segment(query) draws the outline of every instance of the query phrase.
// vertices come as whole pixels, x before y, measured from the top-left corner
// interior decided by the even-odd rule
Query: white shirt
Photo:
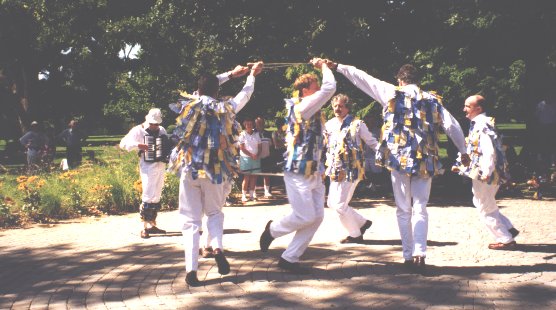
[[[238,140],[239,143],[244,145],[245,149],[249,152],[254,155],[258,155],[258,145],[261,144],[261,140],[260,135],[256,132],[254,130],[252,134],[247,133],[245,130],[240,133]],[[251,157],[245,153],[240,149],[240,155],[244,157]]]
[[[352,66],[338,64],[337,71],[341,73],[356,86],[364,92],[380,103],[383,107],[387,107],[389,101],[394,98],[397,86],[377,79],[366,73]],[[465,140],[462,129],[456,119],[455,119],[445,107],[440,115],[442,119],[442,126],[448,137],[450,138],[461,153],[465,153]],[[416,95],[419,91],[418,85],[411,84],[400,87],[402,91],[411,95]],[[428,93],[424,93],[425,97]]]
[[[301,102],[294,107],[301,115],[303,119],[307,120],[319,110],[321,109],[323,105],[327,103],[329,99],[333,96],[336,90],[336,81],[332,72],[328,67],[324,67],[322,71],[323,76],[322,83],[320,89],[311,95],[302,98]]]

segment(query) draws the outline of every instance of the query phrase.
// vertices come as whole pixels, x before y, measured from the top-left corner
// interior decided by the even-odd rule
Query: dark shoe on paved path
[[[511,233],[512,237],[513,238],[514,238],[519,235],[520,231],[516,229],[513,227],[508,230]]]
[[[362,237],[366,231],[366,230],[370,228],[372,224],[372,221],[368,220],[366,220],[366,221],[362,227],[360,228],[361,234]]]
[[[141,238],[145,239],[150,238],[150,236],[146,228],[144,231],[143,229],[140,233]]]
[[[197,272],[195,271],[191,271],[187,273],[186,276],[185,280],[188,285],[194,287],[200,286],[201,284],[197,277]]]
[[[230,266],[226,258],[222,252],[221,252],[214,254],[214,257],[218,267],[218,270],[219,274],[224,275],[228,274],[230,271]]]
[[[214,256],[213,250],[212,247],[202,247],[204,248],[199,248],[199,255],[204,258],[213,258]]]
[[[363,237],[362,235],[358,237],[354,237],[348,236],[340,241],[341,244],[354,243],[363,243]]]
[[[421,256],[415,256],[413,261],[414,267],[415,267],[417,271],[423,272],[425,269],[426,268],[425,257]]]
[[[150,234],[166,234],[166,231],[158,228],[159,227],[154,226],[145,230]]]
[[[270,220],[266,225],[265,229],[261,235],[260,240],[260,248],[262,252],[267,252],[269,248],[270,245],[274,239],[271,234],[270,231],[270,226],[272,222],[272,220]]]
[[[489,244],[488,248],[494,250],[511,250],[515,249],[516,245],[517,245],[516,241],[512,241],[508,243],[504,243],[498,242],[500,243],[495,243]]]
[[[414,263],[413,259],[408,259],[410,260],[404,260],[403,266],[408,269],[413,269],[414,267]]]
[[[293,274],[303,275],[311,273],[311,269],[303,267],[298,263],[292,263],[286,260],[281,257],[279,261],[278,266],[282,269],[287,271]]]

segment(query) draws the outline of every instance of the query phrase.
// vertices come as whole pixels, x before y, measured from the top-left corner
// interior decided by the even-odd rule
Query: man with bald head
[[[508,165],[502,147],[501,138],[496,130],[494,118],[486,116],[487,103],[481,95],[474,95],[466,98],[463,110],[466,116],[471,122],[468,136],[466,140],[466,153],[460,155],[453,170],[472,179],[473,203],[478,210],[483,221],[491,233],[496,239],[496,243],[489,244],[488,248],[495,250],[510,250],[515,248],[516,244],[514,238],[519,233],[505,216],[501,214],[495,200],[499,185],[509,181]]]

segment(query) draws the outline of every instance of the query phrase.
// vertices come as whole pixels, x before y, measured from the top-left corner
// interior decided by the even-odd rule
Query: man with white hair
[[[153,146],[149,146],[146,142],[145,136],[150,136],[155,139],[166,135],[166,130],[160,125],[162,121],[162,115],[161,110],[153,107],[145,117],[145,122],[134,127],[130,131],[121,141],[119,145],[122,149],[129,151],[138,150],[139,160],[139,166],[142,188],[142,202],[140,206],[140,215],[143,222],[143,229],[140,234],[142,238],[149,238],[151,234],[164,234],[167,232],[156,227],[156,220],[157,214],[161,207],[160,202],[164,182],[164,178],[166,163],[161,159],[153,159],[152,161],[146,152],[152,151]]]

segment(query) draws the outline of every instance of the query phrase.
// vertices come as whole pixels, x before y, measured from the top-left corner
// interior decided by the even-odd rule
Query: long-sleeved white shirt
[[[138,150],[138,144],[144,144],[144,138],[147,134],[146,130],[149,125],[145,123],[136,126],[132,128],[120,142],[119,147],[127,151]],[[166,135],[166,130],[161,126],[159,126],[159,135]]]
[[[307,120],[319,110],[321,109],[323,105],[327,103],[329,99],[333,96],[336,90],[336,81],[332,72],[328,67],[324,66],[322,72],[323,76],[322,83],[320,90],[308,96],[304,97],[300,103],[295,106],[296,111],[300,112],[303,119]]]
[[[383,107],[387,106],[389,101],[395,97],[397,86],[380,80],[375,78],[363,71],[351,66],[338,64],[337,71],[341,73],[356,86],[364,92],[380,103]],[[460,152],[465,153],[465,139],[461,127],[457,121],[449,112],[445,107],[440,115],[442,119],[442,126],[447,135],[453,142]],[[401,86],[401,91],[413,95],[417,95],[419,91],[418,85],[413,84]],[[429,94],[424,93],[425,96]]]

